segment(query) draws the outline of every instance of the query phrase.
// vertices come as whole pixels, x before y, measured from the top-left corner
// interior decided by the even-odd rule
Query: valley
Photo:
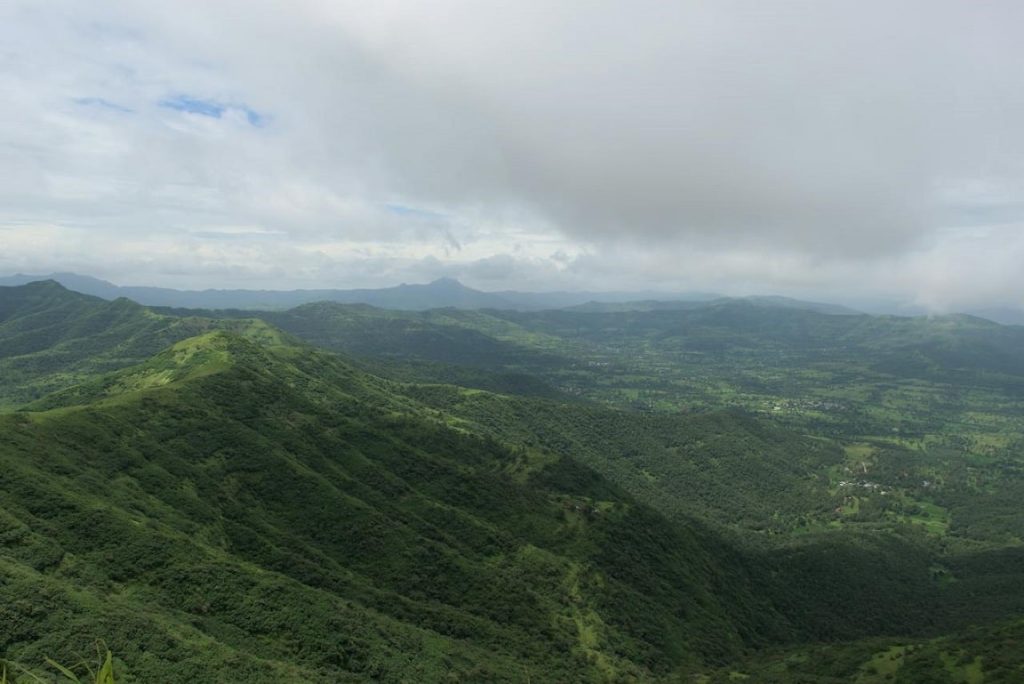
[[[1024,456],[1024,330],[970,318],[900,319],[729,301],[692,304],[677,309],[593,311],[391,310],[324,302],[282,311],[152,309],[124,299],[105,301],[41,282],[0,289],[0,644],[11,671],[43,673],[46,657],[74,663],[99,640],[111,648],[126,681],[762,681],[1016,681],[1024,664],[1019,638],[1024,612]]]

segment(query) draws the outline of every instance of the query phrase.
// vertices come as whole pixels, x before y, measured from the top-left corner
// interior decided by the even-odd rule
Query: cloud
[[[83,97],[74,99],[75,104],[87,107],[97,107],[125,114],[134,112],[131,109],[105,99],[96,97]]]
[[[245,279],[346,286],[456,274],[480,285],[500,282],[509,287],[686,287],[760,291],[885,292],[934,304],[1014,299],[1024,277],[1002,263],[1017,251],[1024,214],[1024,89],[1018,26],[1024,24],[1024,6],[1014,2],[812,2],[752,3],[572,2],[281,2],[79,3],[8,3],[0,12],[0,85],[12,100],[0,116],[0,265],[57,263],[114,278],[164,278],[173,284],[227,286]],[[52,234],[79,251],[46,251]],[[33,225],[39,228],[38,246],[23,235]],[[956,273],[959,285],[945,285],[941,273]]]

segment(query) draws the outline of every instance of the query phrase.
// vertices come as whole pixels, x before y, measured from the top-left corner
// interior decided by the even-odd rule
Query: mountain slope
[[[60,390],[0,418],[0,646],[6,658],[37,665],[45,655],[72,662],[99,637],[112,646],[137,681],[276,681],[414,680],[559,681],[684,678],[725,662],[743,664],[752,649],[884,636],[918,640],[1024,613],[1024,551],[1010,539],[1005,546],[942,535],[886,518],[845,517],[850,496],[833,483],[854,456],[859,474],[886,483],[930,477],[924,452],[860,444],[852,453],[737,411],[703,414],[653,414],[507,396],[448,386],[401,384],[367,374],[242,312],[214,318],[157,314],[127,302],[98,302],[45,283],[4,292],[0,341],[19,341],[6,361],[54,356],[54,366],[26,370]],[[302,318],[320,343],[386,345],[415,361],[417,348],[440,353],[451,343],[526,364],[556,358],[548,368],[580,370],[557,334],[488,313],[445,310],[415,315],[327,304],[303,308]],[[954,493],[964,499],[954,513],[972,526],[993,524],[987,471],[967,468],[965,489],[914,492],[935,499]],[[172,345],[139,363],[103,375],[91,369],[125,364],[168,337]],[[983,322],[954,319],[950,334],[985,330]],[[1012,461],[992,461],[1004,481],[1013,479]],[[1011,499],[1006,497],[1006,534],[1015,535]],[[380,319],[400,321],[389,335],[374,330]],[[863,517],[874,499],[852,496]],[[718,529],[745,530],[744,545]],[[739,315],[728,307],[705,317]]]
[[[509,291],[487,292],[470,288],[451,278],[440,278],[426,284],[402,284],[397,286],[371,289],[323,289],[267,290],[225,289],[188,290],[143,286],[118,286],[106,281],[73,273],[54,273],[47,275],[17,275],[0,277],[0,286],[20,286],[34,281],[53,280],[74,291],[111,300],[126,297],[148,306],[158,306],[221,309],[239,308],[279,310],[319,301],[367,304],[388,309],[415,310],[450,307],[465,309],[493,308],[500,309],[539,310],[578,305],[592,300],[621,302],[654,297],[656,292],[527,292]],[[695,301],[711,299],[716,296],[703,293],[668,295],[672,299]]]
[[[429,680],[450,676],[496,681],[563,681],[663,675],[675,670],[734,658],[749,644],[783,638],[790,628],[760,594],[743,557],[697,526],[675,527],[567,457],[534,458],[445,425],[431,411],[389,391],[388,385],[316,351],[288,346],[260,346],[237,335],[217,332],[180,342],[151,360],[46,399],[32,411],[0,416],[0,491],[3,495],[0,568],[0,645],[10,659],[35,664],[44,655],[66,660],[101,636],[122,657],[136,681],[336,681],[352,677]]]
[[[227,321],[254,316],[313,345],[359,358],[366,367],[395,378],[419,382],[441,382],[505,393],[552,398],[570,399],[540,378],[548,369],[571,366],[575,361],[566,355],[574,350],[557,339],[545,340],[543,335],[529,334],[508,322],[484,312],[441,309],[420,312],[392,311],[359,304],[343,304],[335,302],[318,302],[279,312],[234,310],[157,309],[163,314],[186,317],[198,315]]]
[[[711,504],[698,514],[761,530],[816,529],[822,526],[889,526],[911,522],[954,540],[1012,543],[1024,536],[1024,525],[1013,504],[1024,491],[1020,454],[1024,430],[1024,338],[1019,330],[964,316],[923,319],[828,315],[730,300],[687,311],[596,313],[557,311],[524,314],[493,311],[390,312],[366,307],[323,303],[259,315],[314,344],[355,355],[376,372],[407,381],[456,384],[494,392],[558,400],[558,405],[514,404],[489,395],[466,393],[436,397],[478,427],[511,429],[520,441],[540,433],[556,435],[551,444],[570,444],[581,458],[665,513]],[[760,420],[818,440],[794,439],[786,451],[754,439],[742,414],[755,414]],[[672,451],[703,430],[701,412],[731,413],[714,437],[715,449],[694,451],[683,458]],[[589,402],[652,415],[651,420],[584,408]],[[848,451],[838,463],[835,451],[821,450],[822,438],[841,441]]]
[[[260,321],[251,319],[221,321],[193,316],[180,317],[160,315],[127,299],[108,301],[70,291],[53,281],[31,283],[20,287],[0,288],[0,408],[23,403],[101,373],[139,363],[174,342],[216,328],[232,329],[254,337],[273,338],[281,334]]]
[[[720,300],[693,308],[659,311],[592,312],[556,311],[525,313],[502,311],[493,314],[533,333],[604,347],[628,348],[664,354],[684,352],[703,354],[713,358],[735,353],[737,360],[751,361],[760,358],[792,359],[805,363],[832,360],[852,355],[857,361],[870,356],[870,363],[882,370],[897,370],[925,378],[954,377],[961,368],[1024,375],[1024,360],[1019,353],[1024,337],[1024,328],[999,325],[983,319],[961,315],[907,318],[894,316],[836,315],[749,300]]]
[[[844,458],[836,444],[799,435],[738,412],[725,412],[689,415],[646,414],[621,411],[600,406],[525,399],[441,385],[409,385],[403,392],[423,403],[464,420],[477,431],[509,443],[569,455],[606,476],[670,518],[685,520],[696,517],[747,532],[779,533],[792,531],[815,517],[829,517],[835,505],[826,471]]]
[[[619,302],[605,302],[593,301],[580,305],[565,308],[569,311],[580,313],[610,313],[636,311],[658,311],[691,310],[735,302],[746,302],[770,308],[794,309],[832,315],[859,315],[859,311],[840,305],[806,301],[778,296],[750,296],[739,298],[712,297],[695,299],[642,300]]]
[[[145,286],[118,286],[103,280],[71,273],[54,273],[46,276],[25,275],[21,274],[0,278],[0,286],[19,286],[38,281],[52,280],[73,291],[110,300],[127,298],[147,306],[162,306],[219,309],[239,308],[262,309],[284,309],[312,302],[325,301],[368,304],[391,309],[417,310],[441,307],[480,308],[486,307],[515,308],[501,294],[484,292],[466,287],[453,279],[441,278],[430,283],[412,285],[404,284],[388,288],[343,290],[334,289],[286,290],[255,290],[233,289],[182,290]]]
[[[710,684],[734,682],[740,679],[766,684],[787,684],[791,682],[810,684],[833,684],[837,682],[855,682],[859,684],[918,684],[922,682],[982,682],[986,684],[1016,684],[1024,679],[1024,621],[1016,620],[970,629],[956,634],[930,640],[866,640],[861,642],[830,644],[792,650],[773,651],[704,675],[704,681]]]

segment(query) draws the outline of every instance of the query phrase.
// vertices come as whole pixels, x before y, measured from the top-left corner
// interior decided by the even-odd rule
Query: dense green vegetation
[[[217,328],[236,330],[255,337],[281,335],[257,320],[225,321],[191,316],[175,317],[161,315],[126,299],[110,301],[70,292],[53,281],[45,281],[12,288],[2,288],[0,299],[0,409],[21,404],[103,373],[141,362],[176,341]]]
[[[223,681],[224,667],[238,667],[239,681],[286,679],[336,681],[347,674],[437,679],[449,672],[489,679],[568,680],[607,673],[664,674],[689,663],[724,659],[784,628],[784,622],[756,592],[739,555],[697,528],[676,528],[623,495],[604,479],[562,457],[528,464],[498,443],[453,430],[389,394],[378,382],[309,349],[263,347],[224,332],[182,341],[146,363],[47,398],[32,411],[7,415],[0,426],[5,553],[0,599],[2,639],[12,660],[24,661],[72,654],[100,635],[128,663],[136,681],[171,680]]]
[[[968,684],[1012,684],[1024,679],[1021,644],[1024,639],[1024,622],[1018,620],[968,630],[952,638],[946,637],[923,641],[869,640],[763,653],[752,659],[704,674],[696,680],[708,684],[743,681],[771,684],[833,684],[853,681],[859,684],[918,684],[924,682]]]
[[[816,518],[829,519],[833,513],[833,497],[822,467],[843,462],[843,452],[832,443],[805,437],[735,411],[680,416],[628,413],[586,403],[565,404],[514,397],[442,385],[412,385],[402,389],[406,395],[458,418],[461,422],[529,452],[534,451],[571,455],[631,491],[634,495],[680,522],[697,517],[744,530],[776,533],[789,532]]]
[[[112,649],[119,681],[734,681],[1019,681],[1024,658],[1019,617],[1024,615],[1024,520],[1017,505],[1024,490],[1021,331],[967,318],[927,320],[838,315],[736,302],[643,311],[482,312],[474,311],[383,312],[369,307],[316,304],[276,313],[153,311],[124,300],[107,302],[41,283],[0,290],[0,545],[0,657],[41,674],[47,662],[78,663],[100,640]]]
[[[831,492],[831,516],[802,504],[805,532],[828,526],[917,523],[937,535],[995,543],[1019,543],[1024,537],[1024,516],[1016,515],[1011,504],[1024,493],[1020,457],[1024,440],[1024,330],[965,316],[912,318],[835,315],[744,300],[684,304],[673,309],[521,312],[440,310],[413,313],[327,303],[260,315],[264,320],[314,344],[357,356],[376,372],[407,381],[449,383],[502,393],[601,404],[630,412],[662,415],[699,414],[721,410],[741,411],[790,430],[841,444],[848,458],[838,465],[830,455],[812,475]],[[229,320],[254,315],[247,312],[206,312]],[[527,420],[520,429],[530,431],[538,428]]]

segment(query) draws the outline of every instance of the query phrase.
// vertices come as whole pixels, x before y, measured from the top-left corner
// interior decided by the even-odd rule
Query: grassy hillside
[[[45,656],[69,661],[100,637],[122,658],[135,681],[339,681],[348,676],[435,679],[448,675],[488,680],[562,681],[623,675],[643,678],[738,656],[746,646],[786,635],[786,622],[758,593],[741,556],[698,527],[673,526],[591,471],[564,457],[531,460],[487,439],[452,429],[385,387],[328,356],[296,347],[262,347],[237,335],[218,332],[180,342],[150,361],[46,399],[34,410],[0,417],[0,488],[4,496],[0,639],[10,660],[37,664]]]
[[[695,415],[667,415],[631,413],[588,404],[570,404],[526,399],[442,385],[409,385],[403,393],[459,419],[476,430],[524,448],[572,456],[628,489],[633,495],[678,521],[698,517],[737,529],[768,534],[790,532],[815,519],[830,519],[835,503],[829,488],[828,468],[843,461],[843,451],[831,442],[809,438],[738,412],[721,412]]]
[[[498,372],[534,375],[564,393],[612,405],[650,411],[688,411],[737,406],[809,429],[844,437],[898,436],[904,440],[946,441],[956,433],[983,444],[1000,440],[1000,421],[1024,409],[1024,328],[1000,325],[967,316],[902,318],[890,316],[834,315],[743,300],[726,300],[671,310],[631,311],[553,311],[531,312],[438,310],[423,312],[385,311],[366,306],[320,303],[257,316],[316,345],[362,357],[453,364]],[[250,312],[207,312],[215,316],[248,317]]]
[[[316,302],[285,311],[205,310],[162,308],[156,311],[170,316],[212,318],[227,321],[256,317],[311,344],[356,357],[364,368],[410,382],[438,382],[526,396],[566,399],[573,397],[559,391],[543,378],[549,372],[575,363],[561,340],[528,334],[525,330],[482,312],[442,309],[418,312],[384,310],[361,304],[342,304],[334,302]]]
[[[849,455],[831,442],[796,434],[748,415],[729,412],[679,416],[626,413],[593,406],[556,404],[443,386],[409,386],[402,392],[457,419],[457,423],[509,443],[521,453],[568,455],[589,466],[671,519],[684,522],[697,517],[713,525],[749,553],[778,609],[807,640],[850,638],[871,634],[932,633],[1024,611],[1024,572],[1011,568],[1024,560],[1022,549],[934,534],[924,513],[884,511],[852,515],[843,509],[850,492],[831,486],[831,474],[846,467]],[[996,509],[975,512],[985,520]],[[906,504],[890,493],[893,507]],[[989,502],[975,495],[974,505]]]
[[[0,290],[0,392],[6,404],[0,428],[0,656],[40,672],[44,656],[75,663],[101,640],[117,654],[128,681],[571,681],[722,680],[747,674],[755,681],[876,681],[878,677],[951,676],[1007,682],[1022,655],[1011,645],[1024,609],[1024,522],[1016,506],[1024,490],[1011,329],[963,318],[936,321],[839,317],[787,310],[766,317],[753,303],[708,308],[676,330],[693,311],[507,314],[448,310],[409,314],[335,305],[312,305],[255,319],[247,312],[154,312],[126,301],[104,302],[41,283]],[[962,363],[934,362],[942,380],[878,366],[887,349],[922,357],[924,345],[945,349]],[[650,399],[666,389],[702,392],[703,410],[679,410]],[[297,340],[364,355],[359,366]],[[972,362],[970,336],[983,337],[988,365]],[[822,420],[876,407],[870,421]],[[905,433],[912,421],[929,421],[924,438]],[[478,388],[409,381],[445,378]],[[948,421],[954,403],[969,431]],[[615,382],[639,388],[616,399]],[[704,340],[699,362],[684,351]],[[1000,657],[984,635],[1008,645]]]
[[[802,456],[808,443],[794,448],[795,461],[785,460],[777,449],[758,472],[748,457],[744,468],[778,488],[783,497],[802,489],[806,495],[802,509],[790,516],[775,495],[772,521],[754,523],[764,529],[786,528],[814,532],[823,527],[914,524],[949,540],[1020,544],[1024,538],[1024,518],[1015,514],[1013,504],[1024,492],[1024,417],[1024,330],[965,316],[914,318],[835,315],[729,299],[672,310],[592,312],[570,311],[529,312],[440,310],[414,313],[330,304],[311,305],[261,317],[316,345],[355,355],[378,372],[409,381],[450,383],[502,393],[604,405],[633,412],[675,416],[737,409],[791,431],[842,443],[846,455],[837,462],[834,451],[820,450],[822,458],[811,464]],[[521,410],[534,416],[504,430],[550,430],[553,419],[564,432],[572,422],[621,424],[620,416],[580,418],[582,411],[569,409],[572,419],[543,408]],[[653,504],[660,495],[657,470],[642,464],[611,475]],[[725,468],[720,479],[701,468],[696,474],[701,496],[746,498],[746,486],[732,486],[736,471]],[[655,440],[634,463],[654,461],[674,469],[671,440]],[[473,422],[473,401],[490,402],[485,410],[509,416],[502,403],[463,395],[455,405]],[[590,426],[573,434],[629,435],[635,428],[607,432]],[[807,481],[795,490],[786,469],[805,474]],[[609,462],[602,440],[590,465]],[[825,489],[830,509],[821,510]],[[742,447],[737,451],[748,454],[759,446]]]
[[[917,684],[925,682],[968,684],[1016,684],[1024,679],[1024,622],[1016,620],[967,630],[957,635],[922,641],[890,640],[869,640],[771,652],[697,677],[696,681],[706,684],[747,681],[763,684],[787,684],[794,682],[809,684],[833,684],[855,682],[859,684]]]
[[[103,373],[141,362],[174,342],[216,328],[230,328],[255,337],[280,335],[262,322],[255,320],[221,321],[195,316],[174,317],[161,315],[126,299],[110,301],[72,292],[52,281],[41,281],[18,287],[0,288],[0,409],[12,407]]]

